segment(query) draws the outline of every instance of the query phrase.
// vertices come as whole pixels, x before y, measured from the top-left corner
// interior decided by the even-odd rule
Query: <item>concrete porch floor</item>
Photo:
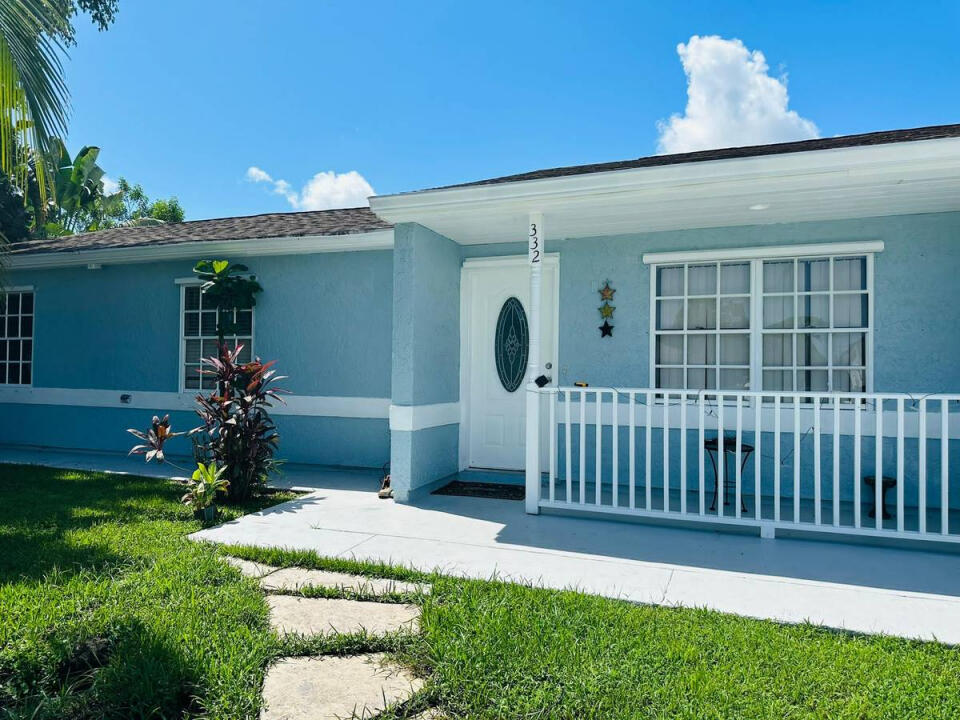
[[[569,588],[638,602],[697,607],[791,623],[807,621],[835,628],[960,644],[960,559],[956,554],[795,539],[766,540],[751,536],[553,515],[526,516],[522,502],[432,495],[408,506],[376,498],[378,472],[288,465],[280,484],[310,491],[301,498],[192,535],[197,540],[314,550],[321,555],[384,561],[468,577],[524,581],[552,588]],[[0,449],[0,462],[22,462],[97,470],[166,475],[166,469],[117,456]]]

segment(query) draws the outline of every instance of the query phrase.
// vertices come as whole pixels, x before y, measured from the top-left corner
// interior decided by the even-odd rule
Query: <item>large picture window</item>
[[[653,266],[653,342],[651,363],[655,388],[678,389],[865,392],[869,389],[870,281],[872,255],[863,254],[814,257],[798,257],[662,264]]]
[[[182,366],[181,373],[181,386],[185,391],[213,389],[216,385],[214,379],[199,372],[202,366],[201,358],[217,356],[217,309],[208,305],[199,285],[183,285],[182,290],[182,301],[183,313],[181,347]],[[239,357],[239,362],[249,362],[252,357],[253,331],[253,309],[223,311],[228,327],[235,328],[235,332],[225,336],[225,340],[231,347],[242,343],[243,348]]]
[[[34,322],[34,293],[30,290],[12,290],[5,292],[0,291],[0,385],[32,385]]]

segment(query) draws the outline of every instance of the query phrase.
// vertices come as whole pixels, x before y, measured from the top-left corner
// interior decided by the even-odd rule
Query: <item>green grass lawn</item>
[[[841,634],[804,626],[790,627],[703,611],[646,607],[607,599],[492,582],[467,581],[426,575],[407,569],[320,558],[312,553],[237,548],[230,553],[279,565],[299,565],[434,582],[433,593],[423,599],[422,636],[342,636],[331,639],[279,639],[267,629],[265,600],[255,584],[224,563],[217,549],[185,539],[199,525],[177,501],[181,489],[162,480],[0,464],[0,718],[112,718],[208,716],[219,718],[256,718],[264,668],[278,655],[389,651],[429,679],[424,693],[409,710],[436,703],[454,717],[510,719],[583,718],[942,718],[960,718],[960,651],[938,645]],[[281,496],[258,501],[259,506],[286,498]]]
[[[0,717],[58,718],[91,717],[180,717],[185,711],[227,718],[255,716],[263,666],[276,650],[276,642],[267,628],[265,604],[254,583],[243,579],[217,556],[215,549],[188,541],[184,535],[201,527],[178,501],[183,489],[166,480],[0,464]],[[287,494],[253,501],[248,508],[225,510],[231,516],[293,497]]]

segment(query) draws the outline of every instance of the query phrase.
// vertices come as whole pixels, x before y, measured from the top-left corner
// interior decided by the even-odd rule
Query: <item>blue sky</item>
[[[960,4],[927,2],[737,3],[393,2],[121,0],[119,19],[107,33],[99,33],[83,18],[66,67],[73,100],[69,145],[99,144],[107,175],[141,183],[151,197],[178,195],[190,219],[318,207],[350,201],[367,182],[380,195],[546,167],[637,157],[662,151],[741,142],[742,138],[783,139],[960,122],[960,54],[956,50]],[[692,94],[677,45],[683,43]],[[790,105],[781,101],[784,73]],[[764,54],[766,71],[752,51]],[[690,42],[692,36],[723,38]]]

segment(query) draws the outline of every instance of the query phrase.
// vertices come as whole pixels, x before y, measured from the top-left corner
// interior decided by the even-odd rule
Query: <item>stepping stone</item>
[[[333,588],[357,593],[380,595],[391,593],[402,593],[429,592],[431,586],[387,579],[367,577],[335,572],[290,567],[281,569],[261,579],[261,587],[265,590],[299,591],[305,587],[320,587]]]
[[[401,667],[386,663],[382,654],[346,657],[320,657],[290,658],[281,660],[268,669],[263,686],[263,708],[260,720],[340,720],[351,717],[369,718],[396,704],[407,700],[422,687],[423,682]]]
[[[230,556],[225,556],[224,560],[231,565],[239,569],[244,576],[254,578],[260,578],[274,572],[279,568],[272,566]]]
[[[388,604],[341,599],[309,598],[285,595],[271,595],[266,597],[270,610],[270,625],[279,633],[295,633],[305,635],[312,635],[359,632],[365,630],[371,634],[381,634],[401,630],[416,631],[420,608],[414,605]]]

